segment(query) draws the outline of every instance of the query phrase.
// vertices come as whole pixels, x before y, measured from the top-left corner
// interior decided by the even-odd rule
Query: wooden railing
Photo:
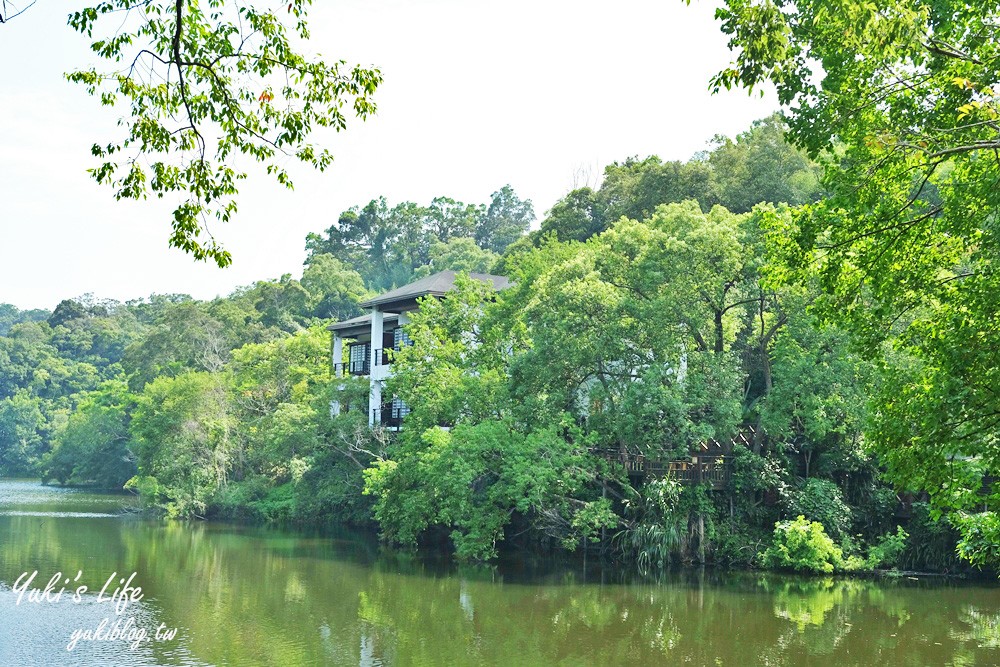
[[[732,437],[727,445],[713,439],[701,444],[689,458],[679,459],[663,459],[651,458],[641,453],[614,449],[596,449],[592,452],[608,461],[622,466],[630,477],[649,479],[672,478],[684,484],[705,484],[716,490],[724,488],[728,482],[731,471],[732,449],[739,446],[751,447],[755,433],[752,427],[745,427],[745,430]]]
[[[658,479],[666,477],[677,480],[684,484],[706,484],[715,489],[721,489],[726,485],[730,471],[730,458],[723,455],[713,455],[697,454],[687,459],[660,460],[650,458],[644,455],[616,450],[594,450],[593,453],[611,462],[622,466],[629,476],[647,479]]]

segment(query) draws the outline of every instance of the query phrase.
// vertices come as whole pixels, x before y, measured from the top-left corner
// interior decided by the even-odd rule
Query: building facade
[[[404,328],[409,321],[409,314],[419,308],[419,300],[425,297],[442,298],[455,287],[456,271],[442,271],[377,296],[360,304],[368,313],[328,326],[332,334],[332,354],[333,372],[336,377],[356,376],[368,378],[370,387],[368,411],[369,424],[398,429],[409,409],[399,398],[385,395],[385,382],[391,374],[391,357],[388,350],[398,350],[408,343]],[[497,291],[506,288],[509,284],[506,277],[488,274],[469,273],[470,278],[490,283]],[[335,414],[341,409],[338,402],[330,406]]]

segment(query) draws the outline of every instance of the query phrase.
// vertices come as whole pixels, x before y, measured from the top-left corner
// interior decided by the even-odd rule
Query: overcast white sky
[[[363,124],[357,120],[331,142],[335,166],[321,175],[295,167],[296,190],[291,193],[261,177],[244,184],[237,219],[215,233],[234,255],[234,266],[224,270],[196,262],[168,245],[169,207],[153,202],[119,202],[88,179],[89,146],[113,138],[115,116],[63,79],[61,74],[89,60],[86,42],[65,26],[66,14],[84,1],[40,0],[28,12],[0,28],[0,96],[0,300],[25,308],[53,308],[59,300],[87,293],[124,300],[160,293],[187,293],[207,299],[257,280],[301,273],[305,234],[326,229],[342,210],[384,194],[392,204],[407,200],[424,203],[441,194],[472,203],[488,202],[491,193],[509,182],[521,197],[531,199],[539,216],[574,185],[597,184],[604,164],[634,155],[686,160],[716,133],[735,135],[777,107],[774,96],[762,98],[739,91],[712,96],[706,88],[710,76],[730,61],[724,38],[713,19],[714,3],[695,0],[689,7],[680,0],[503,0],[318,0],[312,12],[313,50],[329,58],[380,66],[386,80],[376,97],[380,113]]]

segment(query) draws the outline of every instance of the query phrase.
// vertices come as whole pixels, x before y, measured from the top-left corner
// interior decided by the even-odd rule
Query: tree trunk
[[[714,351],[718,354],[724,352],[723,310],[717,309],[715,312],[714,320],[715,334],[715,342]]]

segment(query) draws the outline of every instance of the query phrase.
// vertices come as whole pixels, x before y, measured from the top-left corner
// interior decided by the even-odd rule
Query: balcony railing
[[[369,374],[369,365],[367,361],[357,361],[346,363],[333,363],[333,369],[335,377],[343,377],[346,375],[364,376]]]
[[[401,428],[403,421],[403,417],[398,414],[398,412],[392,410],[388,405],[382,408],[376,408],[372,410],[373,422],[387,428]]]
[[[358,376],[370,375],[370,364],[368,359],[357,360],[346,363],[333,363],[334,376],[341,377],[347,374]]]

